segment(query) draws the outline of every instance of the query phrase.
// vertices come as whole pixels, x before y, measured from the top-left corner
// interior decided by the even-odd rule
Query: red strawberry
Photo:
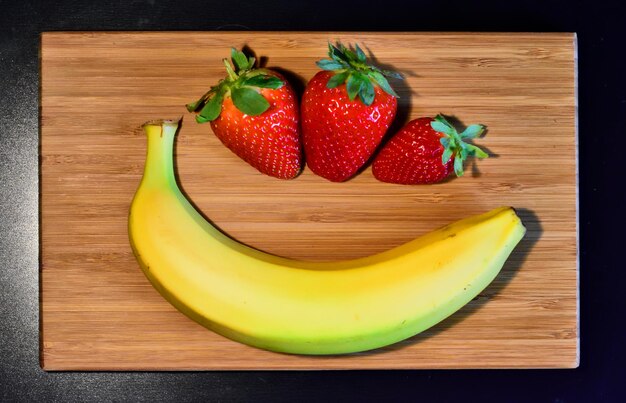
[[[444,179],[454,170],[457,176],[463,176],[463,163],[466,158],[471,155],[481,158],[487,158],[487,154],[475,145],[463,141],[477,137],[485,130],[483,125],[470,125],[460,135],[456,130],[441,114],[434,119],[426,117],[413,120],[403,127],[383,148],[376,157],[372,167],[373,174],[379,181],[402,184],[426,184],[439,182]]]
[[[299,117],[296,93],[286,79],[277,72],[265,69],[254,68],[255,58],[245,56],[242,52],[232,49],[231,54],[236,71],[226,59],[223,60],[229,75],[213,87],[199,101],[186,105],[189,112],[198,112],[196,119],[198,123],[209,122],[216,136],[234,153],[264,174],[283,179],[293,179],[301,170],[302,154],[299,136]]]
[[[349,179],[367,162],[381,141],[395,116],[397,105],[397,95],[390,86],[385,76],[400,78],[399,74],[381,70],[368,64],[364,53],[357,45],[354,52],[342,45],[334,46],[329,43],[329,55],[332,60],[322,60],[317,63],[324,71],[320,71],[308,82],[303,96],[301,108],[303,142],[308,166],[314,173],[332,181],[339,182]]]

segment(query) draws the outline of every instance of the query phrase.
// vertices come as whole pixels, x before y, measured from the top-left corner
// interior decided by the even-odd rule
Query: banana
[[[513,208],[505,207],[459,221],[383,253],[352,260],[324,263],[293,260],[268,254],[239,243],[218,230],[197,211],[179,190],[174,174],[173,143],[178,127],[177,121],[151,121],[142,126],[149,140],[144,173],[131,205],[128,224],[130,243],[143,272],[158,291],[181,312],[206,327],[228,338],[259,348],[278,352],[315,355],[359,352],[386,346],[417,334],[448,317],[471,300],[493,280],[514,248],[525,234],[525,228]]]

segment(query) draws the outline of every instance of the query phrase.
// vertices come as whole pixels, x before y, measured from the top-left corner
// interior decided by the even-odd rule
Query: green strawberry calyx
[[[256,58],[248,57],[241,51],[231,47],[231,55],[232,63],[227,59],[223,59],[228,76],[221,80],[197,101],[186,105],[188,112],[197,112],[196,119],[197,123],[205,123],[217,119],[221,113],[223,100],[227,97],[231,97],[235,107],[245,114],[252,116],[259,116],[269,108],[270,104],[260,93],[260,88],[279,89],[285,84],[280,78],[270,74],[266,69],[255,68]]]
[[[468,126],[463,132],[459,133],[454,126],[447,121],[443,115],[438,114],[431,123],[432,129],[444,135],[440,138],[440,142],[444,148],[442,156],[442,162],[445,166],[453,156],[455,161],[453,163],[455,174],[459,177],[463,175],[463,162],[470,156],[474,156],[478,158],[487,158],[488,154],[478,147],[465,141],[477,138],[484,132],[486,126],[479,124],[473,124]]]
[[[401,74],[391,71],[381,69],[368,63],[366,55],[357,43],[353,49],[349,49],[339,42],[336,46],[328,42],[329,49],[328,54],[330,58],[321,60],[315,63],[323,70],[336,72],[329,80],[327,84],[327,88],[335,88],[340,85],[345,83],[347,92],[350,100],[353,101],[357,95],[364,104],[368,106],[373,103],[375,96],[374,85],[378,85],[383,90],[394,97],[399,98],[398,94],[393,90],[388,81],[387,77],[399,79],[403,78]]]

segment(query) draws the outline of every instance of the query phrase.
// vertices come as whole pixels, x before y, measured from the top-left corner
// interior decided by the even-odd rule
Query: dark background
[[[626,5],[597,1],[387,1],[371,3],[348,0],[331,2],[264,0],[220,1],[180,0],[36,1],[0,0],[0,401],[176,401],[339,400],[352,399],[379,401],[393,398],[418,401],[577,402],[626,402],[625,339],[625,264],[621,254],[624,196],[619,184],[626,183],[619,165],[624,157],[624,136],[626,132],[626,69],[621,59],[626,47]],[[139,373],[46,373],[40,369],[38,359],[38,171],[38,133],[39,33],[44,31],[77,30],[238,30],[445,31],[560,31],[578,32],[579,58],[579,104],[581,351],[581,368],[570,370],[375,371]]]

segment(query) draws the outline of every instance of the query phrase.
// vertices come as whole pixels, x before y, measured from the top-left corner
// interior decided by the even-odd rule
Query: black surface
[[[423,401],[573,402],[626,401],[624,360],[625,264],[621,254],[624,195],[618,184],[626,182],[616,166],[621,162],[626,132],[626,70],[621,62],[626,38],[626,6],[595,1],[522,1],[512,4],[506,1],[473,2],[469,1],[362,2],[232,1],[185,1],[130,0],[88,1],[66,0],[51,2],[0,0],[0,345],[0,401],[223,401],[360,399],[376,401],[391,397]],[[581,366],[574,370],[274,372],[140,373],[46,373],[40,369],[38,358],[38,132],[39,32],[69,30],[219,30],[256,30],[433,31],[565,31],[578,33],[579,55],[580,156]]]

